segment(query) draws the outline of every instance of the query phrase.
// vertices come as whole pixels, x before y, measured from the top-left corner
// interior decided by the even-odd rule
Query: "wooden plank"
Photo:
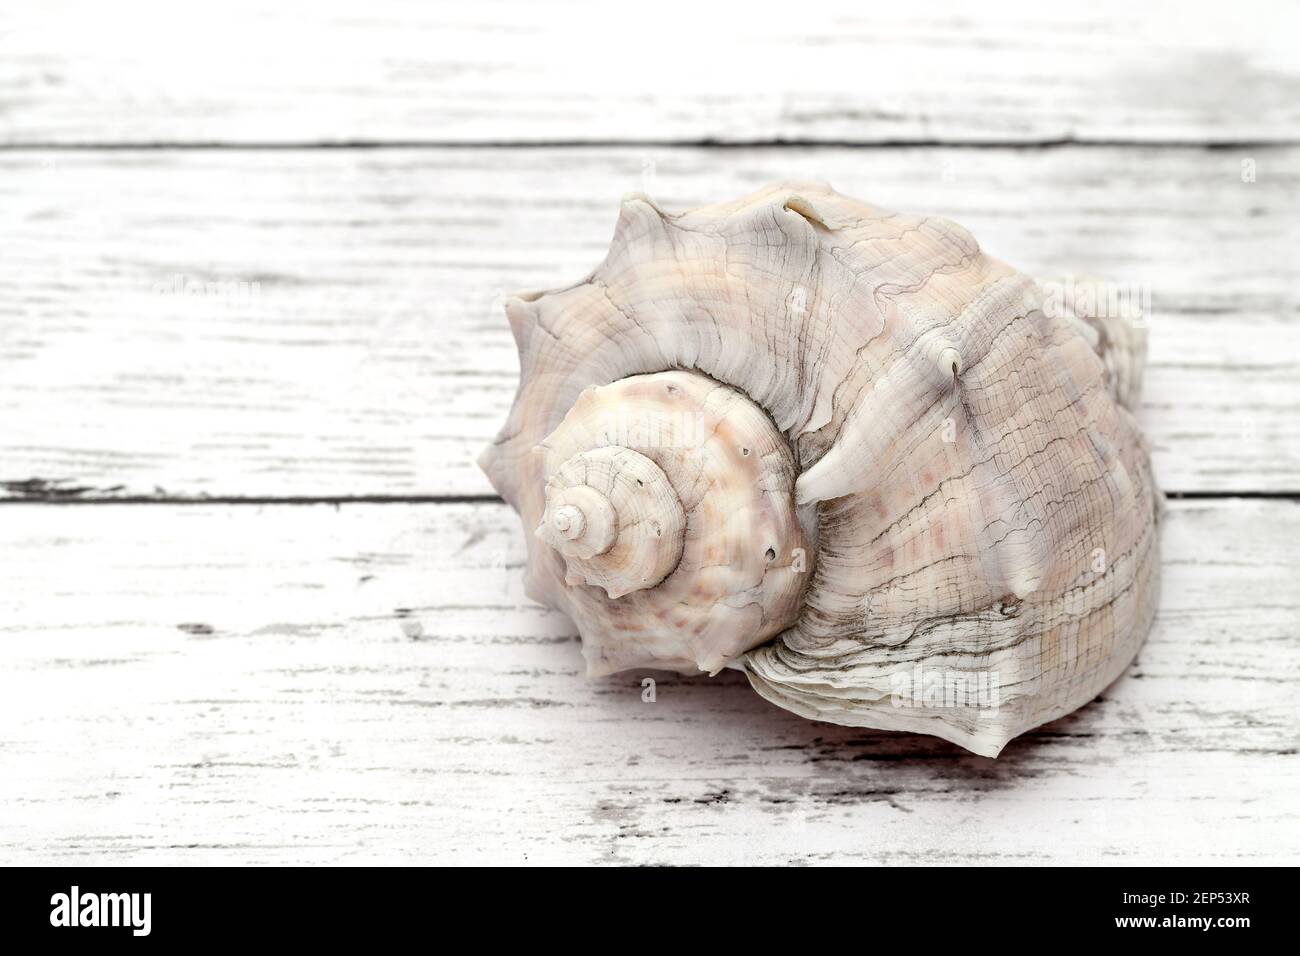
[[[1158,622],[1135,666],[1096,703],[1012,743],[996,762],[934,739],[817,725],[769,706],[733,671],[714,679],[635,673],[587,681],[571,624],[520,597],[522,536],[513,513],[500,504],[407,506],[7,505],[0,512],[0,843],[8,863],[549,862],[710,863],[1286,863],[1300,851],[1298,719],[1293,690],[1300,673],[1300,596],[1292,581],[1300,549],[1300,507],[1289,501],[1172,502],[1164,535],[1163,598]],[[654,703],[641,699],[645,677],[657,680]]]
[[[33,6],[7,4],[0,20],[0,143],[241,143],[687,140],[946,141],[1293,141],[1300,116],[1300,68],[1290,48],[1300,15],[1286,0],[1244,0],[1229,7],[1099,0],[1051,11],[1029,0],[970,6],[960,0],[924,4],[869,5],[843,0],[801,6],[759,0],[738,11],[730,5],[661,0],[641,11],[592,0],[418,4],[380,0],[273,5],[235,0],[202,11],[146,1],[131,14],[57,0]]]
[[[742,194],[774,179],[822,177],[850,193],[905,211],[944,214],[968,226],[990,252],[1040,277],[1082,272],[1151,289],[1151,352],[1144,413],[1162,486],[1175,491],[1294,491],[1300,488],[1300,258],[1300,150],[1102,149],[1023,150],[794,148],[740,149],[141,151],[0,154],[0,478],[8,495],[306,496],[491,494],[473,459],[503,422],[515,388],[518,362],[497,298],[500,292],[560,285],[584,274],[605,255],[620,194],[646,186],[671,209]],[[1242,182],[1242,159],[1256,162],[1256,182]],[[176,291],[194,280],[202,295]]]

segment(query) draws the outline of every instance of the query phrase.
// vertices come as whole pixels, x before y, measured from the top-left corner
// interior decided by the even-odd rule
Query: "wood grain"
[[[1194,5],[1105,0],[1049,9],[1028,0],[989,4],[748,3],[741,17],[725,4],[366,0],[103,5],[47,0],[0,8],[0,853],[4,863],[618,862],[635,863],[1293,863],[1300,852],[1300,718],[1292,692],[1300,672],[1300,335],[1300,64],[1292,50],[1300,9],[1285,0]],[[522,598],[522,529],[499,502],[448,503],[491,493],[472,460],[506,416],[518,370],[497,294],[575,280],[605,254],[620,193],[643,189],[675,209],[806,176],[890,207],[958,219],[995,255],[1041,277],[1080,272],[1151,289],[1151,355],[1143,414],[1163,487],[1202,496],[1238,492],[1277,499],[1172,501],[1164,534],[1163,600],[1155,628],[1131,671],[1092,705],[1018,740],[993,762],[933,739],[813,724],[765,704],[734,671],[713,679],[637,673],[586,681],[572,624]],[[304,499],[433,498],[425,504],[307,504]]]
[[[661,0],[646,6],[584,2],[413,3],[395,0],[266,4],[234,0],[202,10],[154,1],[105,6],[65,0],[47,0],[37,5],[7,4],[0,14],[0,144],[245,143],[658,141],[1037,142],[1062,140],[1188,142],[1294,141],[1300,114],[1300,67],[1291,51],[1300,11],[1285,0],[1242,0],[1229,6],[1105,0],[1048,9],[1030,0],[988,3],[864,4],[848,0],[801,5],[757,0],[739,13],[730,5]]]
[[[645,187],[672,209],[743,193],[773,179],[822,177],[844,191],[907,211],[947,215],[972,229],[986,250],[1036,275],[1088,274],[1151,289],[1151,351],[1143,417],[1154,446],[1157,478],[1168,491],[1300,491],[1300,257],[1300,150],[1296,149],[827,149],[521,149],[41,152],[0,154],[0,477],[9,497],[490,495],[474,458],[503,421],[515,388],[518,363],[497,299],[500,292],[559,285],[583,275],[605,255],[620,194]],[[1256,182],[1241,181],[1246,158],[1256,163]],[[177,291],[193,280],[204,286],[198,296]]]
[[[1300,547],[1300,508],[1293,502],[1173,502],[1165,531],[1164,599],[1157,625],[1131,671],[1094,703],[1011,744],[998,761],[975,757],[939,740],[813,724],[764,703],[734,671],[712,679],[637,673],[586,681],[572,626],[520,597],[521,531],[504,505],[213,506],[195,505],[4,506],[0,526],[0,843],[8,863],[551,862],[706,863],[1283,863],[1300,851],[1298,721],[1293,689],[1300,674],[1300,597],[1292,581]],[[655,702],[642,702],[643,678],[657,679]]]

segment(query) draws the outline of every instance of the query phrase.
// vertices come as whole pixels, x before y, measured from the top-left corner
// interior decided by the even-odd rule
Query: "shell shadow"
[[[752,690],[744,674],[728,670],[712,678],[660,672],[631,672],[602,679],[597,693],[612,708],[644,708],[639,695],[644,677],[654,677],[658,702],[669,705],[661,717],[675,721],[674,736],[701,757],[710,754],[725,762],[733,754],[746,753],[749,768],[768,760],[773,770],[788,776],[792,763],[808,769],[801,788],[790,781],[792,790],[830,802],[898,796],[918,791],[972,794],[1018,787],[1025,781],[1061,773],[1077,763],[1077,748],[1069,746],[1069,739],[1093,736],[1089,729],[1091,705],[1011,741],[997,759],[978,756],[942,739],[918,734],[850,727],[810,720],[770,704]],[[700,734],[699,745],[692,748],[691,734]],[[633,718],[633,713],[618,713],[618,718]]]

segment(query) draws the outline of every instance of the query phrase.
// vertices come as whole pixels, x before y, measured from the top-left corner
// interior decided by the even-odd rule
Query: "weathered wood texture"
[[[635,673],[588,682],[570,625],[520,597],[521,539],[514,514],[501,504],[330,506],[101,505],[89,507],[11,504],[0,509],[0,603],[5,661],[0,671],[0,844],[5,862],[571,862],[1158,863],[1293,862],[1300,851],[1300,771],[1294,686],[1300,675],[1300,597],[1293,580],[1300,549],[1300,508],[1294,502],[1173,502],[1165,531],[1164,599],[1157,625],[1131,671],[1094,703],[1011,744],[996,762],[934,739],[817,725],[765,704],[734,671],[711,680]],[[643,703],[641,680],[656,677],[656,701]]]
[[[779,178],[818,177],[879,204],[958,219],[994,254],[1038,276],[1085,273],[1150,289],[1151,358],[1143,414],[1163,487],[1184,492],[1300,493],[1300,65],[1292,51],[1300,9],[1285,0],[1220,6],[1106,1],[1049,9],[1037,3],[818,6],[693,4],[328,2],[99,5],[52,1],[0,7],[0,499],[0,766],[0,862],[466,862],[1293,863],[1300,852],[1298,505],[1294,500],[1172,502],[1167,526],[1161,615],[1136,665],[1100,701],[1011,745],[995,763],[931,739],[814,725],[763,703],[734,672],[712,680],[658,675],[656,703],[642,703],[641,673],[586,682],[572,625],[521,597],[522,531],[502,504],[182,505],[168,499],[487,495],[473,458],[506,416],[517,368],[496,295],[580,278],[606,251],[619,193],[644,189],[674,209],[738,194]],[[826,143],[820,148],[669,148],[666,143]],[[397,149],[235,149],[353,143]]]
[[[987,250],[1037,276],[1085,273],[1151,290],[1151,357],[1143,411],[1161,484],[1172,491],[1300,491],[1300,149],[753,149],[538,149],[517,150],[94,151],[0,154],[0,480],[7,495],[202,496],[479,495],[492,491],[473,460],[504,419],[515,388],[518,362],[497,298],[504,291],[560,285],[584,275],[605,254],[621,193],[643,187],[674,209],[734,195],[779,178],[825,177],[843,191],[906,211],[942,214],[969,226]],[[1242,160],[1254,160],[1256,181],[1242,182]],[[217,285],[187,295],[186,282]]]
[[[1224,5],[1098,0],[1063,7],[1032,2],[892,4],[752,2],[739,15],[733,4],[662,0],[648,6],[586,2],[294,2],[271,5],[235,0],[203,8],[153,2],[107,5],[43,0],[38,4],[6,4],[0,14],[0,144],[419,141],[802,140],[872,142],[938,140],[1039,142],[1044,140],[1189,141],[1295,140],[1300,114],[1300,68],[1291,45],[1300,25],[1300,9],[1285,0]]]

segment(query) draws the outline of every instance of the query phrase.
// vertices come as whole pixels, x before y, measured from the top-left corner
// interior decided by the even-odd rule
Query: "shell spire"
[[[680,563],[684,545],[685,513],[675,490],[663,472],[650,458],[630,449],[612,444],[581,452],[566,461],[546,483],[546,509],[536,532],[539,538],[566,557],[566,585],[582,584],[603,587],[610,600],[657,585]]]
[[[794,623],[807,577],[804,571],[808,546],[791,497],[796,471],[790,448],[765,414],[737,391],[697,372],[672,371],[627,377],[582,391],[559,423],[527,453],[519,466],[528,477],[524,515],[537,514],[529,546],[536,596],[563,608],[580,625],[590,674],[602,674],[637,666],[713,673]]]

